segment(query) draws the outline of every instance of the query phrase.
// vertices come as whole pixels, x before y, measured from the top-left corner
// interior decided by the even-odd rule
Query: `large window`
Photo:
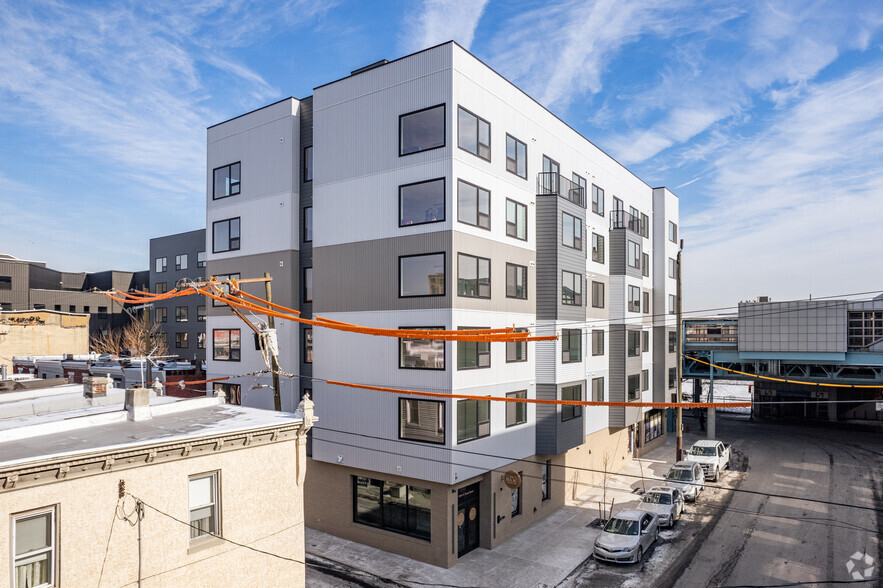
[[[605,388],[604,377],[598,378],[593,378],[591,383],[592,387],[592,398],[597,402],[605,402]]]
[[[175,269],[179,271],[188,269],[188,254],[180,254],[176,256]]]
[[[506,427],[509,427],[521,424],[526,423],[527,419],[527,404],[524,402],[506,402]],[[527,399],[527,391],[523,390],[517,392],[507,393],[505,397],[515,399]]]
[[[650,293],[646,291],[642,292],[643,302],[642,306],[644,314],[650,314]]]
[[[399,398],[399,438],[441,444],[445,443],[445,405],[443,401],[422,400],[407,398]]]
[[[542,189],[544,194],[557,194],[559,191],[559,178],[560,168],[559,163],[543,154],[542,163]]]
[[[643,237],[649,238],[649,216],[641,212],[640,217],[640,232]]]
[[[463,149],[486,160],[491,161],[491,128],[490,123],[467,110],[462,107],[458,107],[458,146]]]
[[[491,298],[490,267],[490,259],[483,258],[461,253],[458,253],[458,295],[463,297],[484,298]]]
[[[582,220],[564,212],[562,214],[562,245],[582,251]]]
[[[515,264],[506,263],[506,297],[513,298],[528,299],[527,267]]]
[[[585,198],[588,193],[587,184],[587,180],[581,176],[573,172],[572,177],[572,182],[576,185],[581,189],[581,195],[578,202],[585,203]],[[575,200],[572,197],[571,200]]]
[[[582,306],[582,287],[583,279],[582,275],[566,271],[562,271],[562,304],[567,305]]]
[[[431,539],[431,491],[428,489],[375,479],[353,476],[353,517],[355,522],[407,535],[428,541]]]
[[[445,252],[420,255],[405,256],[399,257],[399,297],[434,296],[440,296],[445,294]]]
[[[400,338],[399,343],[399,368],[408,369],[432,369],[441,370],[445,369],[445,342],[441,340],[421,339],[412,339]],[[441,330],[443,327],[400,327],[400,329]]]
[[[304,242],[312,242],[313,238],[313,207],[304,207],[303,218],[303,238]]]
[[[56,586],[56,528],[55,509],[51,508],[43,511],[12,517],[13,567],[14,588]]]
[[[605,284],[602,282],[598,282],[592,281],[592,307],[597,308],[605,308]]]
[[[241,164],[239,162],[219,167],[213,170],[213,199],[218,199],[235,195],[240,193],[240,172]]]
[[[561,337],[562,345],[562,363],[580,362],[582,358],[581,341],[582,330],[578,329],[563,329]]]
[[[462,180],[458,180],[458,221],[489,230],[491,229],[490,209],[491,205],[490,200],[490,192],[473,184],[466,182]]]
[[[235,384],[220,383],[216,382],[214,385],[214,390],[216,395],[223,395],[226,399],[228,404],[237,405],[241,405],[241,385]]]
[[[163,294],[167,292],[167,283],[165,282],[157,282],[155,285],[155,293],[158,294]],[[70,312],[74,312],[73,310]]]
[[[641,257],[642,253],[640,244],[628,239],[627,244],[628,253],[627,254],[627,262],[630,268],[641,269]]]
[[[677,278],[676,269],[676,260],[672,258],[668,258],[668,278]]]
[[[506,341],[506,361],[507,363],[527,361],[527,341]],[[527,329],[517,327],[516,332],[526,332]]]
[[[490,401],[486,400],[476,400],[466,399],[457,402],[457,440],[458,444],[485,437],[490,436]]]
[[[641,259],[641,263],[642,275],[645,277],[649,277],[650,273],[650,268],[649,253],[642,253]]]
[[[506,170],[525,179],[527,178],[527,149],[526,144],[508,134],[506,136]]]
[[[628,312],[640,312],[641,296],[641,290],[639,286],[628,285]]]
[[[197,254],[197,268],[205,268],[206,266],[206,252],[204,251],[199,251]]]
[[[176,309],[176,322],[188,322],[188,306],[177,306]]]
[[[399,186],[399,196],[400,212],[399,225],[400,227],[445,221],[445,178],[439,178],[426,181]]]
[[[677,314],[677,300],[675,295],[668,295],[668,313],[672,315]]]
[[[581,383],[576,385],[562,387],[561,392],[561,401],[582,401],[582,387]],[[561,418],[562,422],[581,416],[582,408],[580,405],[561,405]]]
[[[605,240],[604,236],[592,232],[592,260],[599,263],[605,263]]]
[[[155,273],[161,273],[167,271],[167,257],[159,257],[155,259]]]
[[[649,348],[650,332],[645,330],[646,331],[642,331],[642,352],[645,353],[649,352]]]
[[[213,252],[216,253],[238,250],[240,249],[240,217],[213,222]]]
[[[241,355],[241,346],[240,329],[215,329],[213,332],[213,359],[219,361],[240,361]]]
[[[670,368],[668,372],[668,388],[670,389],[675,388],[677,381],[677,368]]]
[[[507,198],[506,203],[506,235],[512,237],[522,240],[527,240],[527,206]]]
[[[313,146],[308,146],[304,148],[303,169],[303,181],[308,182],[312,181],[313,177]]]
[[[592,355],[597,356],[604,355],[605,349],[605,330],[592,330]]]
[[[441,104],[432,107],[402,115],[399,120],[400,132],[400,156],[407,155],[445,146],[445,105]]]
[[[641,375],[641,391],[645,391],[649,390],[649,369],[643,369]]]
[[[669,220],[668,227],[668,237],[670,241],[676,243],[677,241],[677,225]]]
[[[204,332],[201,332],[197,333],[197,348],[200,349],[205,349],[206,343],[206,333]]]
[[[597,186],[593,184],[592,187],[592,211],[599,215],[604,216],[604,190]]]
[[[304,328],[304,342],[303,346],[304,352],[304,363],[313,363],[313,328]]]
[[[457,370],[487,368],[491,367],[490,346],[490,342],[484,341],[457,341]],[[487,327],[461,327],[461,330],[475,330],[489,328]]]
[[[12,280],[11,276],[0,276],[0,290],[12,290]]]
[[[640,355],[641,343],[641,331],[629,330],[627,333],[627,353],[628,357],[636,357]]]
[[[167,322],[167,308],[163,307],[157,307],[155,310],[155,323],[163,323]]]
[[[634,401],[638,399],[640,394],[641,376],[640,374],[627,375],[627,401]]]
[[[198,305],[197,308],[197,322],[205,322],[206,318],[206,306],[204,305]]]
[[[238,281],[241,277],[239,273],[232,273],[228,274],[218,274],[214,276],[224,294],[229,294],[230,288],[228,284],[222,283],[231,280]],[[223,302],[212,299],[212,306],[217,307],[226,307],[227,305]]]
[[[177,332],[176,335],[176,348],[183,349],[189,348],[189,333],[185,332]]]
[[[655,409],[644,414],[644,440],[646,444],[664,434],[665,428],[665,424],[664,417],[665,411],[661,409]]]
[[[206,536],[220,534],[220,517],[218,485],[218,472],[189,477],[189,486],[190,536],[191,540]]]
[[[303,302],[313,302],[313,267],[309,267],[303,269]]]

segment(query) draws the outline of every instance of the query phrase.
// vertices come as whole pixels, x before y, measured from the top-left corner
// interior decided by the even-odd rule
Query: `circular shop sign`
[[[518,488],[521,484],[521,476],[515,471],[511,470],[506,472],[503,476],[503,480],[505,484],[509,487],[513,489]]]

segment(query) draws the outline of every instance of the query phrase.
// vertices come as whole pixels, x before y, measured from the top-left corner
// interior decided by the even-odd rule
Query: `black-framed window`
[[[668,225],[668,240],[674,243],[677,243],[677,224],[669,220]]]
[[[459,105],[458,110],[458,147],[483,159],[491,161],[491,126],[489,122]]]
[[[509,134],[506,134],[506,168],[509,172],[519,176],[525,179],[527,178],[527,145]]]
[[[561,401],[582,401],[582,384],[561,387]],[[562,422],[576,418],[581,416],[582,410],[582,406],[578,405],[561,405],[561,418]]]
[[[163,307],[156,307],[155,310],[155,323],[163,323],[167,322],[167,308]]]
[[[409,398],[399,398],[399,438],[423,442],[445,444],[445,405],[443,401],[424,400]]]
[[[199,251],[197,254],[197,268],[205,268],[206,266],[206,252],[204,251]]]
[[[676,269],[676,260],[672,258],[668,258],[668,278],[677,278]]]
[[[522,494],[523,482],[522,484],[511,489],[511,499],[510,516],[513,518],[522,514]],[[523,472],[518,472],[519,478],[523,480]]]
[[[399,186],[399,227],[424,224],[428,223],[441,222],[445,220],[445,178],[438,178]]]
[[[597,308],[605,308],[605,284],[602,282],[598,282],[592,281],[592,307]]]
[[[106,306],[98,306],[98,310],[97,312],[98,318],[107,318],[108,314],[108,307]]]
[[[431,490],[424,488],[369,478],[353,476],[353,521],[359,523],[406,535],[427,541],[431,541]]]
[[[239,194],[241,190],[241,163],[237,162],[213,169],[213,199],[219,199]]]
[[[674,331],[668,331],[668,352],[673,353],[677,351],[677,333]]]
[[[61,311],[61,305],[57,304],[55,305],[54,306],[54,310],[57,311]]]
[[[582,220],[562,211],[562,244],[567,247],[582,251]]]
[[[12,290],[12,276],[0,276],[0,290]]]
[[[213,222],[213,252],[217,253],[240,250],[240,217],[234,218]]]
[[[201,332],[197,333],[197,348],[200,349],[205,349],[206,343],[206,333],[204,332]]]
[[[591,334],[592,338],[592,356],[599,356],[604,355],[605,351],[605,330],[593,330]]]
[[[567,305],[582,306],[582,289],[583,275],[562,270],[562,291],[561,303]]]
[[[445,252],[433,253],[404,256],[399,256],[399,297],[445,296]]]
[[[619,220],[619,215],[616,214],[624,210],[624,206],[623,201],[619,198],[613,195],[613,209],[615,220]]]
[[[507,236],[522,240],[527,240],[527,206],[523,204],[507,198],[506,203],[506,232]]]
[[[489,191],[476,185],[470,183],[463,180],[458,180],[458,212],[457,217],[458,221],[484,229],[490,230],[491,226],[491,195]]]
[[[664,417],[665,413],[665,409],[654,409],[644,414],[644,428],[645,444],[663,435],[665,428],[665,422]]]
[[[541,482],[541,491],[542,501],[550,500],[551,496],[551,460],[546,460],[542,467]]]
[[[527,361],[527,341],[506,341],[506,363],[523,362]],[[517,328],[514,332],[525,332],[529,329],[521,328]]]
[[[638,357],[641,353],[641,331],[633,330],[627,330],[627,357]]]
[[[457,440],[458,444],[489,436],[491,431],[490,422],[490,404],[489,400],[467,399],[457,401]]]
[[[205,322],[206,318],[206,306],[204,305],[198,305],[197,308],[197,322]]]
[[[562,347],[562,363],[567,363],[578,362],[582,360],[581,337],[582,333],[581,329],[563,329],[561,337]]]
[[[418,369],[445,370],[445,342],[441,340],[399,338],[399,369]],[[429,330],[442,330],[443,327],[398,327],[402,329]]]
[[[188,306],[177,306],[175,310],[175,316],[176,322],[188,322],[189,318],[188,315]]]
[[[155,293],[158,294],[163,294],[167,292],[167,283],[165,282],[157,282],[155,285]]]
[[[241,357],[241,333],[240,329],[213,329],[213,359],[219,361],[240,361]]]
[[[304,363],[313,363],[313,327],[308,327],[303,329],[303,351]]]
[[[445,103],[404,114],[399,116],[399,155],[402,156],[438,148],[445,146]]]
[[[506,297],[513,298],[524,299],[528,299],[528,278],[527,267],[515,264],[506,263]]]
[[[231,273],[229,274],[218,274],[214,276],[218,282],[221,282],[220,287],[224,293],[229,293],[230,289],[230,285],[221,283],[231,280],[240,280],[240,273]],[[227,307],[226,303],[212,299],[212,307]]]
[[[605,237],[596,233],[592,233],[592,261],[600,263],[605,263]]]
[[[527,421],[527,404],[523,402],[506,402],[506,428],[526,423]],[[527,390],[521,391],[507,393],[505,397],[516,399],[527,399]]]
[[[313,302],[313,267],[309,267],[303,269],[303,302]]]
[[[559,183],[560,165],[556,161],[545,155],[543,155],[542,162],[542,169],[543,173],[542,180],[542,186],[544,193],[558,194],[559,190]]]
[[[490,342],[484,341],[457,341],[457,369],[461,370],[491,368]],[[460,327],[460,330],[472,330],[485,329],[489,327]]]
[[[313,238],[313,206],[303,208],[303,242],[312,242]]]
[[[604,217],[604,205],[605,193],[603,189],[593,184],[592,187],[592,212]]]
[[[189,333],[185,332],[177,332],[176,335],[176,348],[185,349],[189,347]]]
[[[641,306],[641,291],[640,287],[632,285],[628,285],[628,301],[627,310],[630,312],[641,312],[640,304]]]
[[[646,330],[642,331],[642,353],[649,353],[649,348],[650,332]]]
[[[677,299],[675,295],[668,295],[668,313],[671,315],[677,314]]]
[[[313,178],[313,145],[304,148],[303,165],[303,182],[311,182]]]
[[[641,263],[642,275],[645,277],[649,277],[650,273],[650,262],[648,253],[641,253]]]
[[[458,253],[458,296],[464,297],[481,298],[491,298],[491,263],[490,259],[470,255],[462,253]]]
[[[644,369],[641,373],[641,391],[649,391],[649,369]]]
[[[640,244],[631,240],[627,240],[627,263],[629,267],[640,270],[641,266],[642,252]]]
[[[588,193],[587,184],[587,180],[574,172],[572,175],[572,182],[576,185],[581,189],[582,194],[579,201],[585,203],[585,198]]]
[[[227,404],[236,405],[241,405],[241,385],[235,384],[220,383],[216,382],[214,385],[214,390],[216,395],[223,394],[227,401]]]
[[[155,273],[161,273],[167,271],[167,257],[159,257],[155,259]]]
[[[677,368],[669,368],[668,375],[668,388],[671,389],[676,387],[677,381]]]
[[[642,308],[644,314],[650,314],[650,293],[646,291],[642,292],[643,301]]]
[[[641,213],[640,216],[640,227],[641,231],[640,232],[643,237],[649,238],[649,218],[647,214]]]
[[[605,402],[605,390],[604,377],[598,378],[592,378],[592,398],[597,402]]]
[[[641,374],[633,374],[627,376],[627,401],[634,401],[640,399]]]

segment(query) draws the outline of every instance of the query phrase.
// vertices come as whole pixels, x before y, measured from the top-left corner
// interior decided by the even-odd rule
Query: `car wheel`
[[[659,541],[659,528],[657,527],[654,537],[654,543]]]
[[[640,563],[643,558],[643,548],[639,547],[636,558],[636,562],[634,563]]]

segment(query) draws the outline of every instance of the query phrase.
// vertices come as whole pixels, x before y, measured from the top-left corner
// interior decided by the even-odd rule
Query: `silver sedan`
[[[657,486],[652,488],[645,493],[638,509],[656,514],[659,519],[659,525],[670,527],[679,519],[683,511],[684,505],[684,498],[682,492],[676,488],[661,486]]]
[[[659,537],[658,519],[655,514],[638,510],[623,510],[610,519],[596,538],[594,544],[593,555],[596,560],[618,563],[636,563],[641,561],[643,555]]]

